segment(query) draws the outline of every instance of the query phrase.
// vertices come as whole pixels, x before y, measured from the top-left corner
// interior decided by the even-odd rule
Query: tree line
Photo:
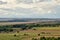
[[[59,27],[60,25],[60,24],[38,24],[34,23],[32,24],[22,24],[10,25],[1,25],[0,27],[0,31],[13,31],[13,28],[21,28],[22,30],[34,28],[32,27]]]

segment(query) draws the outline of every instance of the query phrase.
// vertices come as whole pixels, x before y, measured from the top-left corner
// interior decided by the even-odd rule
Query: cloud
[[[16,16],[17,15],[21,17],[23,16],[24,17],[30,17],[34,15],[35,15],[34,18],[35,16],[38,17],[42,15],[51,15],[49,14],[54,15],[58,15],[56,14],[60,13],[59,8],[60,10],[60,0],[2,0],[1,2],[6,2],[6,4],[4,3],[1,4],[0,7],[0,13],[3,13],[1,15],[3,14],[6,15],[14,16],[12,15]],[[2,10],[2,11],[1,12],[1,10]]]
[[[7,2],[0,1],[0,5],[5,4],[7,4]]]

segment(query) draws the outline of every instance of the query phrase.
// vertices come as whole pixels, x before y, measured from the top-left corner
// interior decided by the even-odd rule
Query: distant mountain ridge
[[[49,21],[60,21],[60,19],[56,18],[57,19],[49,18],[0,18],[0,22],[38,22]]]

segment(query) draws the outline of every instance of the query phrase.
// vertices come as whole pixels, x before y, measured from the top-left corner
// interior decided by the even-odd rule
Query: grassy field
[[[60,27],[39,27],[35,28],[31,28],[33,29],[19,31],[19,33],[15,32],[9,33],[0,33],[0,40],[31,40],[33,38],[39,38],[44,36],[45,37],[60,37]],[[39,36],[39,34],[40,34],[40,35]]]
[[[11,25],[22,24],[26,24],[37,23],[35,22],[0,22],[0,25]]]

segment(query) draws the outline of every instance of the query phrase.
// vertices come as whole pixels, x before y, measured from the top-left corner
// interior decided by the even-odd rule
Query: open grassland
[[[39,24],[56,24],[58,22],[0,22],[0,25],[12,25],[23,24],[36,24],[34,23]]]
[[[32,40],[32,38],[39,38],[44,36],[45,37],[60,37],[60,27],[34,27],[34,28],[26,30],[20,30],[19,33],[15,32],[9,33],[0,33],[0,40]],[[18,29],[18,28],[17,27],[17,29]]]
[[[11,25],[22,24],[26,24],[37,23],[35,22],[0,22],[0,25]]]

